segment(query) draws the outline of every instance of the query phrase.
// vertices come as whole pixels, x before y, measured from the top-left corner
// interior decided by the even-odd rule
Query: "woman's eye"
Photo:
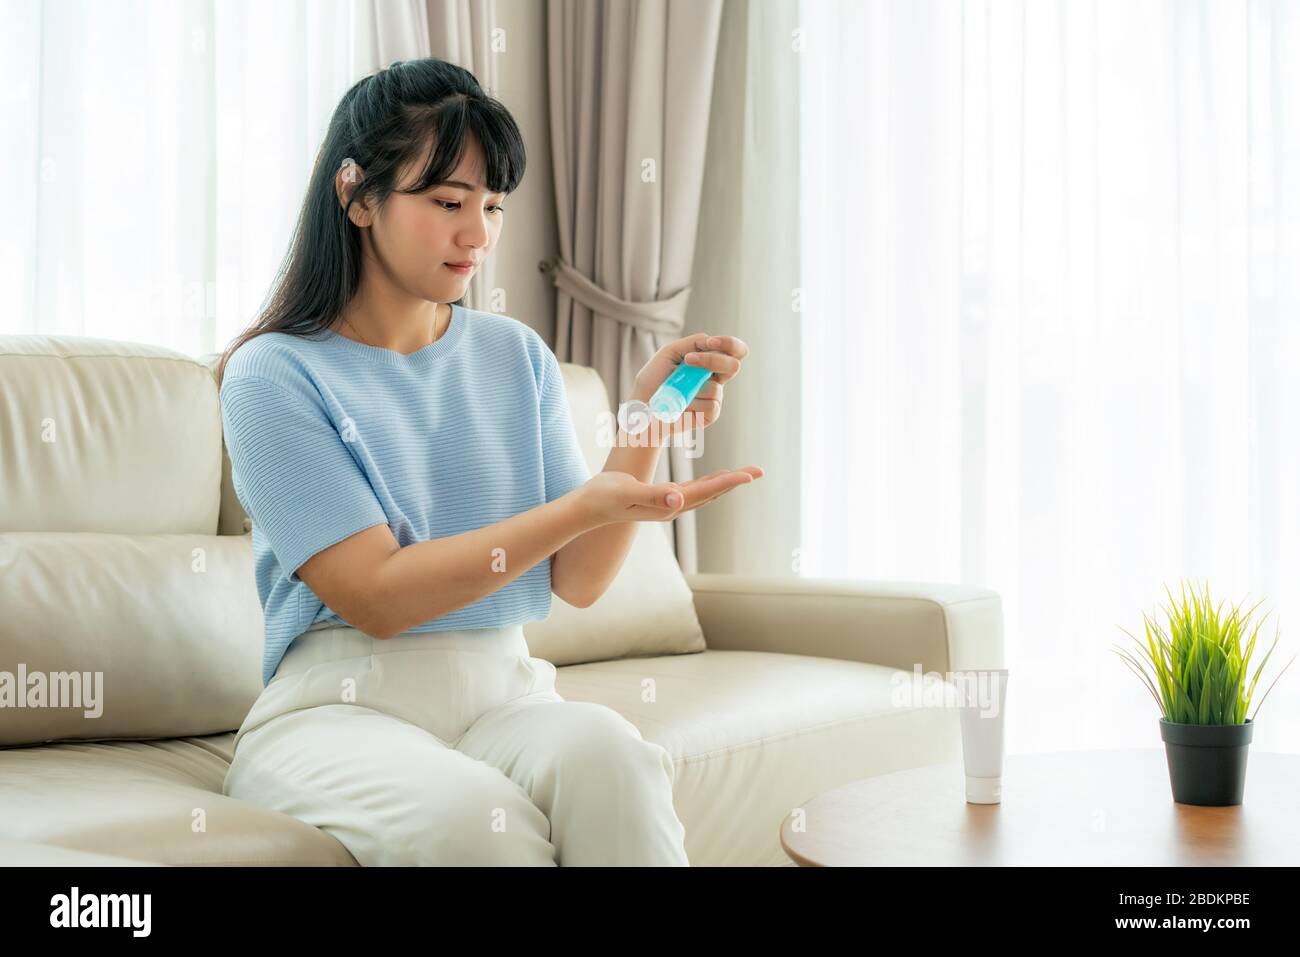
[[[449,201],[434,200],[434,202],[444,209],[450,209],[459,208],[461,204],[457,202]],[[496,211],[500,211],[504,209],[504,205],[498,204],[497,205],[489,206],[488,209]]]

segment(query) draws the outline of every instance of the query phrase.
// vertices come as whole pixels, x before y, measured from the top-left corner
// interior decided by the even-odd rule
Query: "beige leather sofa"
[[[150,345],[82,337],[0,336],[0,682],[7,671],[11,699],[0,711],[0,864],[356,865],[334,837],[292,818],[221,794],[235,730],[261,689],[262,617],[253,579],[250,525],[232,491],[213,371],[215,355],[196,358]],[[960,734],[955,710],[899,701],[893,692],[914,673],[1004,666],[1000,598],[988,590],[960,585],[681,574],[662,524],[644,523],[617,581],[596,604],[581,610],[556,599],[550,618],[525,625],[531,652],[557,664],[560,695],[614,707],[675,758],[675,799],[692,865],[785,865],[778,832],[787,813],[820,792],[860,778],[940,761],[960,768]],[[562,365],[576,431],[594,473],[603,465],[604,388],[593,369]]]

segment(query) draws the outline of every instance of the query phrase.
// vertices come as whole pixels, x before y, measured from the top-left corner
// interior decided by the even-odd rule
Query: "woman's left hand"
[[[631,398],[645,403],[682,362],[711,370],[713,374],[681,416],[671,424],[653,421],[665,435],[710,425],[720,417],[723,397],[723,385],[738,374],[742,361],[748,354],[748,345],[738,338],[731,336],[711,336],[705,332],[676,340],[664,346],[638,371]]]

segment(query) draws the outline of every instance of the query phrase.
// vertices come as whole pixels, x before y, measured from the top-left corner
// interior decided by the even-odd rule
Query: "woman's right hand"
[[[741,469],[721,469],[686,482],[644,483],[628,473],[616,471],[601,472],[577,489],[579,501],[588,517],[597,525],[629,521],[667,521],[710,502],[739,486],[750,484],[763,476],[762,467],[751,466]]]

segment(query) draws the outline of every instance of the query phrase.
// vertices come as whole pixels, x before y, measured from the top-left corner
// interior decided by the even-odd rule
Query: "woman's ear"
[[[349,157],[344,159],[335,177],[336,194],[342,207],[346,208],[351,195],[364,176],[364,170]],[[371,225],[372,215],[367,199],[363,198],[360,204],[354,203],[348,211],[349,218],[356,226],[363,227]]]

